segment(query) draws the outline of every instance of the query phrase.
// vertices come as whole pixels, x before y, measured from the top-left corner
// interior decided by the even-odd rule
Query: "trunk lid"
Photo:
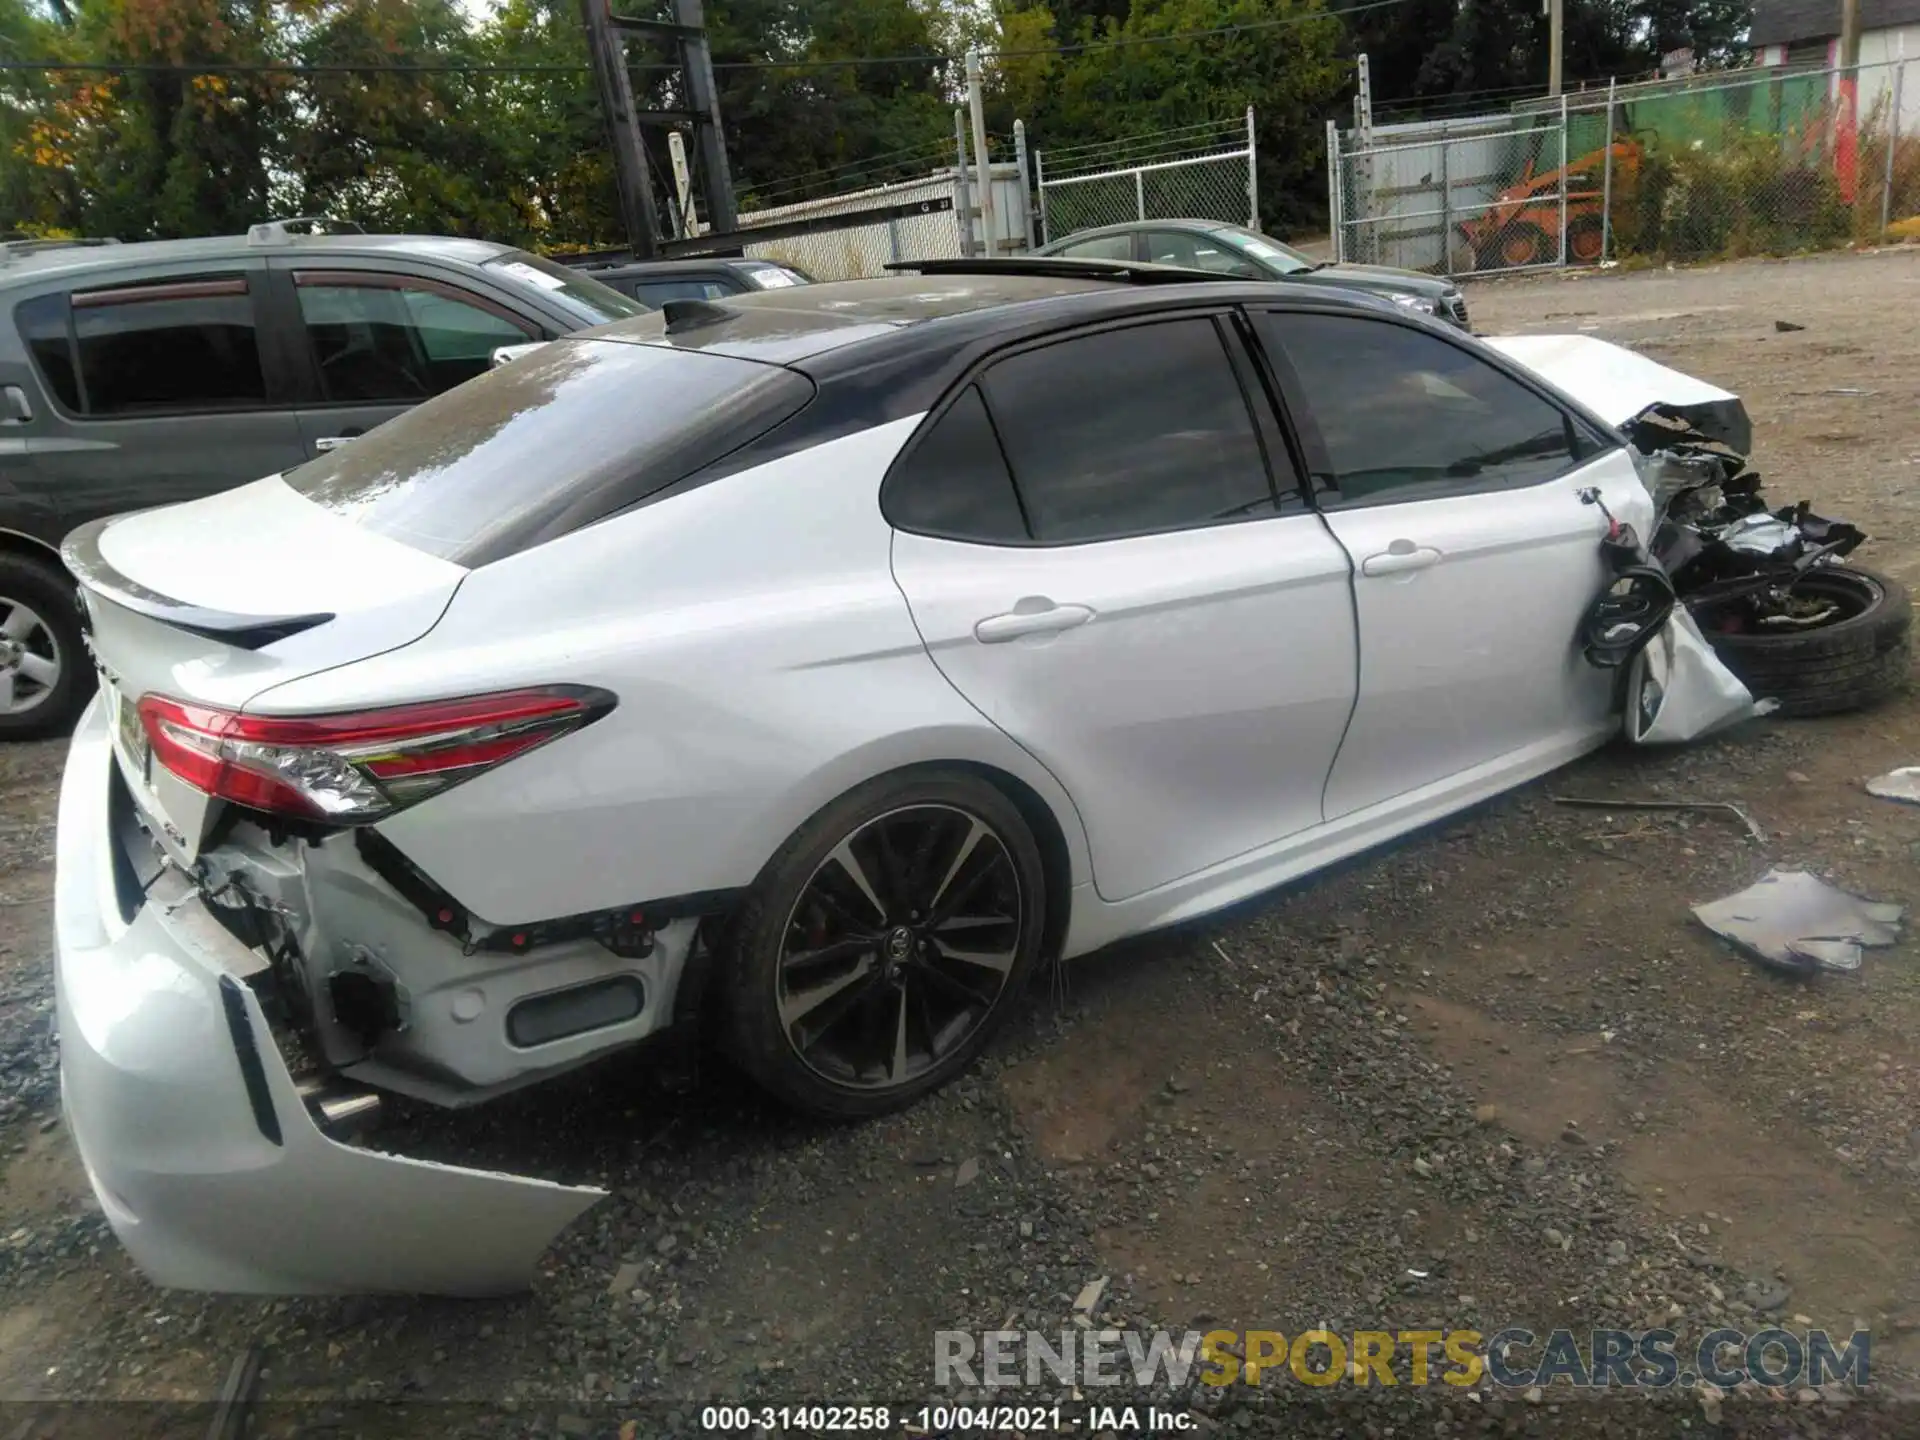
[[[314,505],[274,477],[198,501],[91,523],[69,536],[62,555],[80,583],[93,655],[121,769],[152,828],[176,859],[191,865],[220,804],[153,763],[135,710],[140,698],[156,694],[236,711],[271,686],[412,643],[438,623],[467,569],[380,535]]]

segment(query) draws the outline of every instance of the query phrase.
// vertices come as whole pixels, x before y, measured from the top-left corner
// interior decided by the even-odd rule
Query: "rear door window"
[[[220,275],[77,292],[71,296],[73,353],[79,364],[74,398],[87,415],[103,417],[221,411],[263,406],[267,399],[253,299],[244,275]],[[48,327],[35,353],[57,365],[57,348]],[[65,377],[48,370],[57,392]]]
[[[16,307],[15,318],[19,333],[48,391],[63,408],[77,413],[82,407],[68,301],[63,293],[34,298]]]
[[[1014,355],[993,365],[984,380],[985,397],[1035,539],[1045,543],[1082,542],[1216,524],[1277,513],[1278,507],[1255,423],[1219,325],[1211,317],[1192,316],[1085,334]]]
[[[492,350],[537,338],[535,327],[495,305],[449,287],[400,276],[350,272],[297,272],[295,278],[303,324],[318,376],[322,399],[332,403],[415,403],[446,391],[488,370]]]
[[[921,435],[899,469],[888,480],[883,490],[883,509],[890,522],[908,531],[949,539],[985,543],[1021,543],[1030,538],[1007,463],[977,385],[968,386],[933,426]]]

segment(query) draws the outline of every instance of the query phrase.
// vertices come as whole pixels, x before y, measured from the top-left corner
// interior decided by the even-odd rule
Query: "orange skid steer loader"
[[[1603,184],[1608,150],[1604,147],[1553,170],[1537,173],[1530,158],[1518,182],[1502,191],[1482,215],[1460,223],[1458,230],[1472,251],[1476,270],[1494,270],[1557,262],[1561,257],[1561,225],[1565,223],[1565,257],[1568,263],[1586,265],[1600,261],[1603,250]],[[1617,137],[1611,146],[1614,184],[1632,184],[1642,155],[1641,145],[1631,139]],[[1563,169],[1566,177],[1566,200],[1563,212],[1561,191]]]

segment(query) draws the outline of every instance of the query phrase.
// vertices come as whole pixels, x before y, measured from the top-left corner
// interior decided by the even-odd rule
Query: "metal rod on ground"
[[[1892,220],[1891,208],[1897,146],[1899,141],[1901,108],[1903,103],[1903,84],[1905,67],[1904,58],[1893,69],[1887,143],[1880,222],[1880,238],[1883,238]]]
[[[963,259],[975,256],[972,205],[965,117],[957,108],[954,113],[957,162],[955,172],[955,210],[959,231],[960,254]]]
[[[258,1347],[250,1346],[234,1361],[223,1384],[207,1434],[207,1440],[239,1440],[245,1435],[249,1413],[253,1403],[261,1368],[261,1353]]]
[[[1731,814],[1740,820],[1757,843],[1765,843],[1766,835],[1743,807],[1730,802],[1647,800],[1598,797],[1573,797],[1551,796],[1552,803],[1563,806],[1598,809],[1635,810],[1711,811]]]
[[[976,164],[978,171],[978,208],[980,216],[981,238],[987,255],[993,256],[999,253],[990,158],[984,112],[983,87],[983,69],[979,50],[969,49],[966,64],[967,84]]]
[[[1616,84],[1614,78],[1610,76],[1608,86],[1603,167],[1602,224],[1600,260],[1604,265],[1610,257],[1611,229],[1611,186],[1613,166],[1613,150],[1615,135],[1615,102]]]
[[[1247,189],[1249,209],[1249,228],[1257,230],[1261,228],[1257,174],[1257,151],[1255,133],[1255,107],[1249,104],[1246,114],[1246,126],[1248,173]]]
[[[1030,182],[1027,145],[1024,122],[1016,118],[1013,128],[1016,167],[1019,184],[1019,192],[1023,209],[1023,222],[1020,227],[1022,247],[1027,249],[1036,248],[1038,242],[1034,238],[1033,193]]]
[[[1567,98],[1562,91],[1560,99],[1559,236],[1559,251],[1558,262],[1561,268],[1565,268],[1567,260],[1568,187],[1569,181],[1568,171],[1569,161],[1568,129],[1569,123]],[[1553,0],[1557,11],[1560,0]]]

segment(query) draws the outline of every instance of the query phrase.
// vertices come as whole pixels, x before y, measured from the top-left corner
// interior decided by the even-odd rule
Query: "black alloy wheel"
[[[971,1062],[1022,987],[1039,949],[1044,882],[1037,846],[1021,815],[993,786],[971,776],[938,775],[917,781],[886,783],[870,799],[857,792],[819,817],[768,867],[736,926],[732,1001],[737,1050],[748,1069],[776,1093],[806,1109],[839,1115],[879,1113],[936,1087]]]

